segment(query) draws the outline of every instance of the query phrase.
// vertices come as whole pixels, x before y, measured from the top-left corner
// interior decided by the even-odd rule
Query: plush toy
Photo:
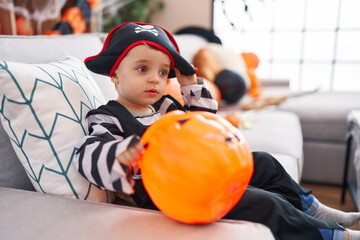
[[[168,216],[183,223],[198,224],[210,223],[219,219],[227,214],[241,198],[250,181],[253,171],[253,160],[249,145],[240,131],[223,118],[208,112],[184,112],[175,110],[165,115],[147,129],[141,140],[145,147],[145,151],[138,163],[141,170],[144,187],[156,206]]]
[[[242,76],[242,75],[235,71],[227,69],[226,69],[218,73],[216,77],[214,82],[218,87],[220,90],[223,101],[224,100],[228,103],[232,104],[237,102],[246,94],[247,90],[247,88],[245,80]]]
[[[245,80],[249,83],[249,81],[248,77],[246,73],[247,69],[246,63],[244,61],[242,57],[239,57],[239,54],[234,51],[233,49],[227,48],[222,45],[214,43],[210,43],[205,47],[208,49],[213,53],[221,70],[226,69],[236,70],[238,72],[243,75],[244,75]]]
[[[261,95],[261,85],[259,79],[256,77],[255,70],[258,66],[259,60],[254,53],[237,54],[234,50],[223,47],[221,44],[215,43],[209,43],[195,54],[193,61],[194,66],[199,69],[198,75],[216,83],[215,80],[220,73],[223,74],[219,76],[224,81],[224,70],[232,71],[231,74],[227,72],[228,75],[226,81],[228,86],[234,86],[234,88],[226,88],[220,87],[222,98],[225,102],[232,104],[238,102],[245,94],[247,91],[252,97],[257,98]],[[240,87],[239,80],[241,78],[241,85]],[[234,90],[235,87],[238,90]]]
[[[193,65],[198,68],[198,70],[197,75],[206,79],[212,82],[214,82],[216,75],[222,70],[218,63],[216,58],[214,54],[212,53],[210,49],[206,48],[201,48],[195,55],[193,58]]]

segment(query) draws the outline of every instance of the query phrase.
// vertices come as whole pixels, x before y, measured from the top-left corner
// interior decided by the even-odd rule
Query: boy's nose
[[[152,73],[149,77],[149,82],[158,83],[159,81],[159,77],[158,73],[154,72],[156,73]]]

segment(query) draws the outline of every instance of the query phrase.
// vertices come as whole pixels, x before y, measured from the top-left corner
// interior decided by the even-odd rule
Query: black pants
[[[240,200],[235,206],[224,218],[250,221],[264,224],[269,227],[276,239],[287,240],[303,240],[322,239],[321,235],[318,229],[343,229],[335,223],[324,222],[309,216],[302,211],[301,201],[299,195],[312,193],[309,189],[304,188],[297,184],[287,173],[280,163],[273,157],[269,154],[264,152],[253,152],[254,162],[254,173],[249,186]]]
[[[302,187],[295,182],[287,173],[280,163],[273,157],[269,154],[264,152],[253,152],[254,162],[254,172],[252,178],[248,187],[241,199],[229,213],[224,217],[225,219],[244,220],[263,224],[269,227],[276,239],[287,240],[310,240],[323,239],[318,229],[343,229],[335,223],[321,221],[309,216],[303,212],[301,203],[300,194],[310,194],[311,190]],[[139,207],[157,209],[148,196],[132,196]],[[140,193],[144,191],[140,183],[136,183],[135,192]]]

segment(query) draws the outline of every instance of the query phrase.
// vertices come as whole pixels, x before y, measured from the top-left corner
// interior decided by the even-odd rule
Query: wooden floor
[[[341,187],[337,186],[325,185],[306,183],[301,183],[302,186],[308,188],[312,190],[314,195],[317,199],[325,205],[337,209],[347,212],[355,212],[356,208],[348,190],[346,192],[345,203],[341,205]],[[351,227],[349,228],[355,230],[360,230],[359,223],[358,223]]]

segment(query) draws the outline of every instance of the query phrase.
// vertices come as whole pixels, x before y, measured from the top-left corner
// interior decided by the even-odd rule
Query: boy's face
[[[167,55],[161,51],[146,45],[140,45],[131,49],[119,64],[112,78],[112,82],[115,83],[118,94],[118,101],[129,110],[138,113],[144,114],[150,112],[149,105],[153,104],[163,96],[167,82],[168,74],[170,70],[171,61],[168,55]]]

